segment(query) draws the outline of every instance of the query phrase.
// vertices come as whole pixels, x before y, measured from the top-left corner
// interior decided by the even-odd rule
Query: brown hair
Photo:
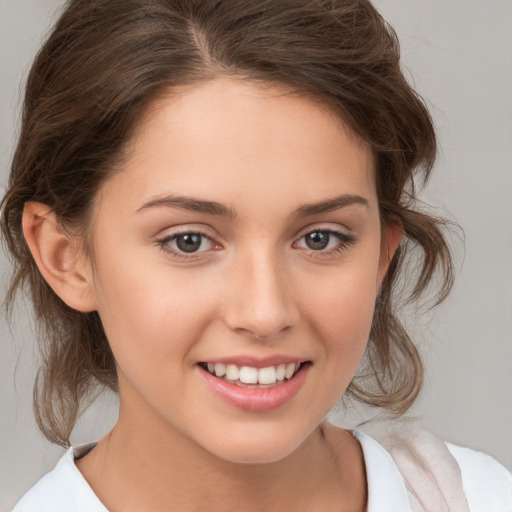
[[[436,297],[440,301],[446,296],[452,283],[452,261],[442,230],[443,221],[417,210],[414,183],[428,181],[435,157],[436,141],[431,119],[423,102],[407,83],[400,69],[398,43],[395,34],[367,0],[71,0],[36,58],[27,81],[21,132],[13,161],[1,222],[2,232],[15,266],[6,304],[12,305],[16,292],[28,285],[41,331],[41,346],[45,358],[34,387],[35,411],[39,427],[50,441],[67,445],[74,424],[96,383],[117,390],[115,362],[97,313],[81,313],[65,305],[42,278],[23,238],[21,220],[25,202],[38,201],[51,207],[65,228],[85,234],[95,194],[120,160],[130,136],[149,102],[174,86],[203,81],[224,74],[268,84],[284,84],[327,105],[374,149],[382,223],[401,223],[405,236],[393,259],[377,301],[367,353],[359,375],[353,379],[347,394],[400,415],[411,406],[421,387],[423,371],[420,355],[396,316],[395,286],[410,252],[419,252],[418,275],[409,298],[416,299],[429,285],[438,269],[442,277]]]

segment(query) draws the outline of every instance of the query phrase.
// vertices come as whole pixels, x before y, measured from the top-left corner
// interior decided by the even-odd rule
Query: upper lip
[[[246,366],[257,368],[264,368],[272,366],[277,366],[282,364],[297,363],[303,363],[308,361],[308,359],[299,357],[284,355],[275,355],[262,358],[248,355],[240,355],[236,356],[231,356],[218,358],[206,359],[201,363],[218,363],[226,365],[231,364],[241,367]]]

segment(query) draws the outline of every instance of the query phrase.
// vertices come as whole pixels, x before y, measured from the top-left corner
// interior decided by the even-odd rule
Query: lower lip
[[[298,392],[304,381],[309,365],[303,365],[293,377],[273,387],[267,388],[250,388],[242,387],[232,384],[214,376],[199,366],[196,367],[199,373],[211,390],[231,405],[243,410],[253,412],[260,412],[269,411],[281,407],[290,401]]]

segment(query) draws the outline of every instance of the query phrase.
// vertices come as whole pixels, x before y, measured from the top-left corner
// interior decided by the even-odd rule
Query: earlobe
[[[58,296],[71,308],[84,312],[90,312],[96,310],[92,287],[92,283],[90,273],[80,253],[77,241],[62,229],[57,217],[50,207],[36,202],[27,202],[24,207],[22,225],[25,239],[36,264],[42,276]]]

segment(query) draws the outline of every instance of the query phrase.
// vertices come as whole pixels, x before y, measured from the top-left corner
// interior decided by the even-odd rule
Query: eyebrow
[[[369,203],[367,199],[361,196],[353,194],[346,194],[320,202],[303,204],[293,212],[292,216],[297,217],[305,217],[330,212],[349,206],[359,204],[368,207]]]
[[[187,196],[179,196],[171,194],[166,196],[157,197],[143,204],[137,211],[138,212],[154,207],[164,206],[177,208],[194,212],[202,213],[235,219],[237,215],[234,210],[220,203]]]
[[[237,215],[235,210],[220,203],[187,196],[172,195],[157,197],[146,202],[136,211],[139,212],[150,208],[163,206],[182,209],[194,212],[236,219]],[[361,196],[353,194],[345,194],[319,202],[307,203],[298,207],[290,216],[301,218],[334,211],[349,206],[359,204],[368,207],[369,201]]]

